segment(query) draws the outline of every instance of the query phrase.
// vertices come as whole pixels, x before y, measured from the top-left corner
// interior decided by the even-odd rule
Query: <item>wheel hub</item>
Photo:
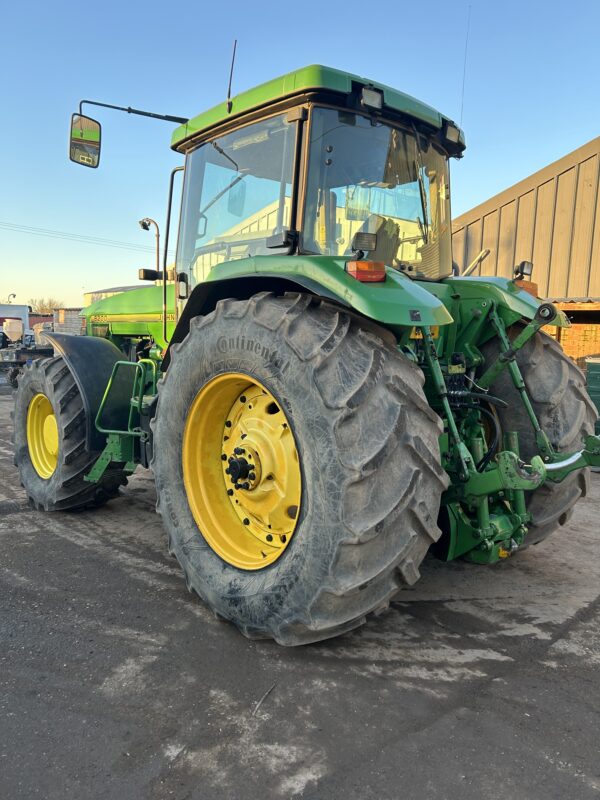
[[[289,473],[290,462],[297,464],[297,453],[289,425],[279,406],[268,392],[257,385],[245,389],[235,401],[229,413],[223,445],[224,474],[234,486],[234,494],[228,494],[236,512],[252,534],[265,544],[274,547],[285,543],[293,530],[296,513],[292,515],[287,510],[294,506],[292,494],[294,480]]]
[[[228,469],[226,469],[226,473],[230,475],[232,483],[236,483],[240,480],[247,478],[250,472],[250,466],[245,458],[237,458],[229,457],[228,461],[229,465]]]
[[[30,401],[27,413],[27,441],[31,462],[35,470],[40,477],[46,480],[52,476],[56,469],[58,461],[59,443],[59,434],[57,421],[50,400],[42,393],[38,393]]]

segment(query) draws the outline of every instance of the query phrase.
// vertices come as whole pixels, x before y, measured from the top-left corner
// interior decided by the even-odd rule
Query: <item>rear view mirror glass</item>
[[[100,123],[88,117],[77,114],[73,114],[71,118],[70,138],[69,159],[75,163],[92,168],[98,167],[100,158],[101,136],[101,128]]]

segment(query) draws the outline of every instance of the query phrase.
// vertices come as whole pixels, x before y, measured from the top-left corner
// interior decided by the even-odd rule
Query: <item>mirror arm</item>
[[[81,100],[79,104],[79,114],[83,116],[82,108],[83,104],[93,105],[97,106],[122,111],[131,114],[139,115],[156,119],[182,124],[186,124],[189,120],[189,118],[177,117],[178,116],[165,115],[134,109],[130,107],[122,107],[110,104],[87,100]]]

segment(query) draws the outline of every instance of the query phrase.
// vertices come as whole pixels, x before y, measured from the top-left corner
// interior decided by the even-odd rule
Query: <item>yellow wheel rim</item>
[[[272,564],[279,559],[290,542],[298,521],[301,496],[301,471],[293,432],[279,403],[261,383],[241,373],[226,373],[210,380],[197,394],[188,413],[183,436],[182,461],[184,483],[190,508],[200,531],[211,548],[226,562],[241,569],[257,570]]]
[[[50,401],[44,394],[38,393],[32,399],[28,407],[27,420],[27,440],[31,462],[38,475],[44,479],[49,479],[56,470],[59,448],[59,437],[57,421]]]

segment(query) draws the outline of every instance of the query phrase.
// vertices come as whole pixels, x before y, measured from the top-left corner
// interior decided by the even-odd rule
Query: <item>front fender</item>
[[[472,300],[483,298],[494,301],[502,316],[510,317],[505,321],[509,324],[520,319],[530,321],[534,318],[538,308],[543,301],[533,296],[516,285],[513,280],[499,277],[469,277],[465,278],[456,277],[443,280],[443,285],[450,287],[453,296],[459,296],[464,300]],[[565,313],[557,308],[557,315],[549,325],[560,327],[570,327],[571,323]]]
[[[114,365],[118,361],[123,360],[123,354],[112,342],[102,338],[50,332],[43,332],[43,336],[48,339],[62,357],[71,372],[80,392],[85,410],[86,442],[89,451],[101,451],[106,443],[106,436],[97,431],[94,422],[103,396]]]

